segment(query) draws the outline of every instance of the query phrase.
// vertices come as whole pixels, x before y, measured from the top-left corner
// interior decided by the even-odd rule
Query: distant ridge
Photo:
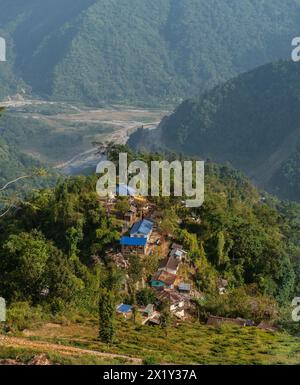
[[[20,92],[21,87],[34,96],[59,100],[77,101],[92,104],[98,104],[104,101],[155,102],[165,101],[173,103],[179,99],[197,95],[207,89],[238,74],[268,62],[290,57],[292,37],[299,35],[299,24],[300,4],[298,0],[281,1],[241,0],[224,1],[214,0],[69,0],[30,0],[22,1],[0,0],[0,35],[7,39],[7,62],[0,66],[0,98]]]
[[[300,200],[300,64],[291,62],[282,61],[277,63],[269,64],[242,75],[206,93],[202,97],[185,101],[178,107],[172,115],[162,121],[158,130],[150,132],[139,131],[130,137],[129,144],[136,148],[149,147],[149,143],[159,143],[154,137],[159,138],[160,146],[172,150],[211,159],[221,163],[228,163],[243,171],[261,187],[284,198],[295,200]]]

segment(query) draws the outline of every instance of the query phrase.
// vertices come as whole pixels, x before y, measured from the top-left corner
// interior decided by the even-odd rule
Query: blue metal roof
[[[122,246],[146,246],[147,242],[147,239],[145,238],[127,237],[125,236],[123,237],[122,237],[120,242]]]
[[[132,311],[132,306],[130,305],[122,304],[118,306],[117,311],[121,312],[122,313],[128,313]]]
[[[138,234],[145,235],[143,236],[148,236],[150,232],[151,232],[153,228],[153,223],[150,221],[145,219],[135,223],[130,232],[131,235]]]

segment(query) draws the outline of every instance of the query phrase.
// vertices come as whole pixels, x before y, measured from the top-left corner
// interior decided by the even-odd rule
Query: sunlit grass
[[[33,332],[30,338],[68,345],[99,351],[127,355],[125,356],[144,358],[154,356],[158,363],[201,364],[300,364],[300,339],[281,333],[273,334],[254,328],[241,328],[228,325],[218,329],[195,323],[181,323],[170,327],[167,337],[164,331],[157,327],[137,326],[130,321],[118,320],[115,342],[111,345],[102,344],[98,339],[98,326],[96,321],[87,325],[74,324],[60,327],[54,331],[49,328],[41,328]]]

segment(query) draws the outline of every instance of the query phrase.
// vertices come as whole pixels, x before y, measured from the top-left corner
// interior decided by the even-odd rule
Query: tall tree
[[[102,342],[109,344],[113,342],[115,334],[115,321],[116,307],[119,295],[119,291],[121,286],[123,276],[120,271],[113,266],[109,266],[106,270],[101,269],[100,273],[99,302],[99,336]]]

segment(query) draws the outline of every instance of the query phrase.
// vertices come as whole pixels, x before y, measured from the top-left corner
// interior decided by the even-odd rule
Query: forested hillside
[[[157,101],[162,99],[171,101],[197,94],[206,88],[232,77],[236,74],[273,60],[290,56],[291,39],[299,33],[300,4],[298,0],[275,1],[245,0],[222,1],[214,0],[122,0],[26,0],[0,0],[0,36],[7,38],[9,62],[0,66],[1,97],[25,89],[27,93],[32,90],[33,94],[47,97],[97,103],[102,100]]]
[[[18,177],[26,172],[31,167],[37,166],[37,162],[21,153],[12,146],[8,144],[2,136],[1,127],[0,129],[1,136],[0,139],[0,184],[4,185],[9,179]],[[0,117],[3,113],[3,110],[0,106]]]
[[[139,325],[137,320],[125,321],[123,317],[115,320],[115,311],[117,303],[146,304],[153,300],[154,291],[149,288],[137,289],[137,283],[143,280],[147,284],[161,262],[161,248],[143,257],[134,254],[125,258],[129,262],[122,267],[115,262],[114,255],[119,252],[119,242],[124,224],[119,214],[127,211],[128,201],[120,198],[111,206],[109,216],[106,200],[99,199],[95,190],[97,176],[77,177],[59,181],[55,188],[36,191],[21,204],[17,212],[12,212],[0,220],[0,255],[2,263],[0,274],[0,291],[9,304],[6,328],[10,335],[6,342],[31,347],[25,336],[37,336],[33,341],[44,340],[57,344],[50,350],[69,344],[90,349],[95,356],[95,350],[141,357],[160,350],[155,360],[159,362],[190,363],[229,363],[296,362],[299,352],[298,339],[281,334],[269,336],[255,328],[233,329],[224,327],[216,330],[203,325],[209,314],[226,317],[241,317],[254,320],[257,325],[264,319],[292,332],[299,333],[298,324],[290,323],[290,301],[299,291],[299,224],[300,212],[299,205],[284,205],[269,196],[265,201],[256,189],[239,172],[210,163],[206,166],[206,199],[204,205],[193,212],[183,206],[180,198],[149,198],[148,203],[156,208],[155,222],[163,242],[171,236],[173,242],[180,242],[186,251],[186,261],[179,275],[186,276],[203,298],[195,302],[198,314],[191,310],[191,320],[168,322],[160,328]],[[185,355],[179,355],[170,348],[171,339],[185,340]],[[129,153],[132,159],[139,158],[148,162],[161,159],[159,155]],[[216,282],[225,277],[229,284],[225,294],[221,295]],[[0,357],[15,356],[13,352],[1,348]],[[161,330],[165,328],[170,331],[164,335],[164,349],[161,348]],[[112,147],[110,159],[114,159],[121,147]],[[23,331],[23,340],[9,339],[15,334]],[[247,338],[247,350],[242,343],[236,344],[237,333],[240,342]],[[55,333],[46,334],[50,327],[55,327]],[[226,338],[230,343],[224,346]]]
[[[155,143],[173,150],[210,159],[222,163],[230,162],[234,167],[245,172],[260,186],[284,198],[295,200],[300,200],[299,176],[300,172],[299,152],[300,136],[300,67],[298,63],[282,61],[274,64],[268,64],[236,78],[207,92],[199,98],[187,100],[180,105],[171,116],[163,120],[156,134],[161,139],[150,141],[145,132],[139,131],[131,137],[130,144],[134,147],[145,146],[149,143]]]

